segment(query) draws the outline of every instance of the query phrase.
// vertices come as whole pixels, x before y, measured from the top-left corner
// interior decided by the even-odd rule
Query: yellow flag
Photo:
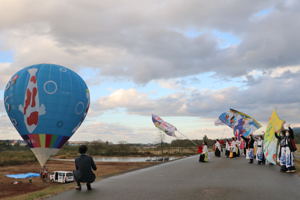
[[[282,128],[284,123],[285,123],[285,121],[280,119],[276,111],[274,110],[272,113],[271,118],[269,122],[271,123],[273,128],[275,132],[279,132]]]
[[[275,132],[279,132],[282,128],[285,121],[280,119],[278,115],[274,109],[270,118],[266,131],[264,135],[264,153],[266,160],[274,164],[276,164],[276,157],[277,143],[277,139],[275,136]]]

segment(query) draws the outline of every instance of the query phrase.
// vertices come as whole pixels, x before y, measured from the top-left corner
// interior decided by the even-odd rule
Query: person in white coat
[[[202,148],[202,152],[200,153],[200,157],[199,161],[202,162],[208,162],[209,158],[208,155],[208,151],[207,142],[205,142],[207,141],[203,142]]]
[[[225,147],[225,155],[228,159],[230,152],[230,142],[227,138],[226,140]]]
[[[237,148],[236,141],[235,137],[233,137],[230,145],[230,154],[233,155],[229,157],[231,158],[235,158],[237,155],[236,151],[237,153]]]
[[[222,152],[221,145],[218,139],[217,139],[215,143],[215,155],[216,157],[220,157],[221,155],[221,150]]]

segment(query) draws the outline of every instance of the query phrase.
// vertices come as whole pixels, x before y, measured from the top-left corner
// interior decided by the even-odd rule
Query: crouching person
[[[77,158],[75,160],[75,165],[76,169],[74,172],[74,177],[77,184],[76,190],[81,190],[81,183],[86,183],[87,189],[87,190],[91,190],[91,183],[94,182],[94,181],[96,177],[92,170],[97,170],[97,168],[92,157],[86,155],[86,153],[88,149],[86,145],[81,145],[79,148],[79,152],[81,155]]]

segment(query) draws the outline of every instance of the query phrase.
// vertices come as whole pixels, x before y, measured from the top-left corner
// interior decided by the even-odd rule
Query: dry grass
[[[27,150],[29,151],[3,151],[1,152],[0,161],[0,166],[6,166],[22,164],[36,161],[36,159],[31,151]]]
[[[71,189],[75,187],[74,183],[67,184],[47,183],[42,182],[40,178],[33,178],[30,184],[28,179],[22,180],[21,184],[15,185],[11,183],[16,179],[12,179],[5,177],[5,174],[12,174],[30,172],[28,171],[39,173],[40,167],[37,162],[20,165],[12,166],[6,166],[0,167],[0,199],[13,200],[24,200],[40,199],[49,196]],[[97,180],[100,180],[105,177],[126,172],[129,171],[157,164],[155,163],[146,163],[148,162],[140,163],[112,163],[97,162],[96,164],[98,169],[96,172]],[[74,170],[74,162],[58,161],[49,161],[47,164],[47,168],[51,171],[55,171],[60,170],[69,171]]]
[[[171,147],[169,148],[164,148],[163,150],[163,154],[169,156],[174,156],[189,155],[196,154],[197,152],[197,148],[179,148]],[[147,151],[143,150],[140,150],[140,152],[149,152],[149,154],[157,156],[161,156],[161,150],[157,149],[148,149]]]

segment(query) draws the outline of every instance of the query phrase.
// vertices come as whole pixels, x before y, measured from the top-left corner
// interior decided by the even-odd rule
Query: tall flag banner
[[[176,137],[175,132],[176,131],[177,131],[176,127],[164,121],[163,119],[156,115],[152,114],[152,120],[155,126],[162,131],[168,135],[174,137]]]
[[[267,161],[271,163],[276,164],[276,159],[277,143],[277,139],[275,136],[275,132],[277,132],[281,130],[285,121],[280,119],[276,111],[274,110],[269,120],[269,122],[266,131],[264,135],[264,154]]]
[[[250,134],[261,127],[261,124],[256,120],[252,117],[246,114],[236,110],[232,109],[230,109],[230,111],[222,113],[219,117],[219,120],[223,123],[232,128],[236,137],[240,137],[241,135],[246,136],[250,135]],[[217,125],[219,124],[214,123]]]
[[[215,122],[215,126],[224,125],[224,123],[218,118]]]
[[[234,132],[236,136],[241,136],[239,135],[247,136],[249,135],[258,129],[262,127],[262,126],[257,120],[250,116],[246,114],[236,110],[232,109],[230,109],[230,112],[235,113],[233,114],[237,116],[236,119],[236,123],[234,127]]]
[[[225,112],[223,113],[219,116],[219,120],[223,123],[231,128],[234,128],[234,124],[236,123],[236,119],[234,115],[232,114],[234,113],[229,112]],[[218,124],[218,121],[217,122]],[[215,123],[216,125],[216,122]]]

